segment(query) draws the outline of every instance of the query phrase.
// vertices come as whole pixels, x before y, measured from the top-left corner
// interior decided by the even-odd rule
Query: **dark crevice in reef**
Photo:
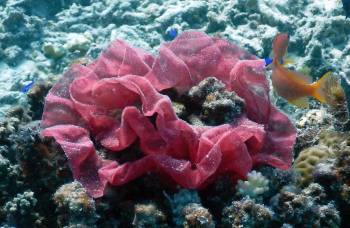
[[[42,116],[44,106],[45,98],[52,86],[52,84],[43,81],[39,81],[35,83],[35,84],[28,93],[28,101],[30,105],[29,115],[31,116],[32,120],[40,120]]]
[[[128,162],[136,161],[143,157],[144,157],[144,155],[140,149],[139,146],[139,140],[137,140],[134,142],[129,146],[123,150],[115,152],[105,152],[105,149],[102,148],[98,149],[99,151],[103,153],[103,157],[107,158],[105,159],[115,160],[120,164],[122,164]]]
[[[163,180],[157,175],[151,173],[134,180],[122,186],[117,186],[109,187],[104,197],[96,200],[97,206],[97,211],[99,212],[100,218],[97,223],[99,227],[112,227],[111,224],[106,224],[111,222],[111,217],[113,217],[115,221],[118,221],[118,227],[130,227],[130,225],[136,222],[135,214],[141,213],[142,209],[144,209],[147,216],[154,216],[155,213],[159,221],[154,222],[160,226],[156,227],[170,227],[165,224],[172,224],[172,218],[168,216],[164,216],[171,214],[169,203],[163,192],[174,192],[174,190],[165,185]]]
[[[208,77],[195,86],[190,89],[188,93],[183,94],[179,94],[173,89],[162,91],[162,93],[169,96],[173,102],[173,106],[178,116],[182,119],[194,125],[203,125],[216,126],[222,124],[234,122],[235,119],[241,115],[244,107],[244,100],[238,96],[235,92],[226,90],[223,83],[214,77]]]
[[[40,126],[39,121],[33,121],[29,123],[17,126],[8,136],[9,143],[3,145],[4,150],[0,152],[1,161],[6,161],[9,169],[12,170],[8,180],[8,185],[3,189],[4,186],[0,186],[0,191],[6,194],[3,200],[0,196],[1,205],[5,206],[0,209],[0,225],[6,220],[7,224],[12,224],[18,227],[26,227],[29,223],[33,227],[56,227],[56,217],[54,216],[56,207],[52,197],[57,188],[63,184],[73,180],[66,158],[61,148],[53,140],[48,138],[42,139],[40,136]],[[4,199],[11,199],[5,204]],[[17,207],[15,211],[10,210],[13,207]],[[21,213],[20,210],[27,210]]]

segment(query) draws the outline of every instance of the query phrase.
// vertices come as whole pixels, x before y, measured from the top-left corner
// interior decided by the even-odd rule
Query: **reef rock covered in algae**
[[[199,30],[213,37],[229,40],[243,48],[256,57],[263,58],[270,54],[273,37],[279,32],[288,32],[291,38],[289,51],[294,59],[294,68],[309,72],[316,79],[326,71],[330,70],[346,79],[350,71],[348,57],[350,20],[345,18],[341,1],[279,1],[257,0],[212,1],[148,0],[141,1],[83,0],[55,1],[9,0],[0,2],[0,69],[2,73],[0,80],[0,187],[0,225],[6,227],[20,227],[24,225],[32,227],[54,227],[87,225],[91,227],[126,227],[130,226],[171,227],[255,226],[276,227],[308,226],[319,227],[342,227],[349,222],[349,189],[348,150],[346,139],[341,139],[340,147],[332,146],[337,142],[327,141],[327,145],[332,151],[332,157],[325,156],[312,165],[313,172],[307,176],[307,184],[300,185],[300,175],[293,169],[286,171],[265,167],[260,168],[254,178],[243,180],[235,187],[228,176],[208,181],[211,185],[193,192],[185,192],[180,195],[170,179],[147,174],[119,187],[107,188],[103,198],[96,200],[89,198],[84,189],[73,180],[64,152],[53,140],[40,138],[40,122],[44,103],[44,98],[51,86],[55,84],[73,63],[88,65],[115,39],[120,39],[155,56],[162,42],[172,40],[176,36],[189,29]],[[220,85],[204,97],[197,105],[191,93],[183,94],[169,90],[163,93],[171,98],[175,113],[189,123],[198,126],[226,124],[228,118],[236,118],[245,113],[246,103],[242,102],[242,95],[221,89],[219,80],[211,85]],[[297,109],[270,93],[271,101],[286,112],[298,130],[295,158],[303,151],[324,141],[318,129],[328,128],[348,134],[346,109],[329,110],[317,104],[312,104],[313,112]],[[96,153],[104,159],[118,160],[122,162],[139,160],[143,156],[136,142],[128,148],[126,153],[110,155],[103,147],[96,145]],[[178,206],[178,196],[191,198],[194,193],[197,197]],[[306,214],[311,218],[307,222],[294,219]],[[314,162],[313,158],[303,157],[304,161]],[[221,110],[225,115],[217,114],[216,109]],[[199,88],[192,87],[194,92]]]

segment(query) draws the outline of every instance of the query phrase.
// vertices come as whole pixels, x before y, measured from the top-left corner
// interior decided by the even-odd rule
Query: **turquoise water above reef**
[[[0,227],[347,227],[350,213],[349,109],[347,102],[350,96],[350,22],[349,15],[350,1],[282,0],[141,0],[0,0]],[[332,78],[317,92],[325,99],[325,103],[318,102],[315,93],[307,92],[308,108],[297,107],[294,95],[302,95],[302,87],[318,80],[328,71]],[[281,67],[298,73],[278,75],[272,47],[276,34],[289,33],[289,46],[285,57],[280,59]],[[282,40],[278,50],[284,49]]]

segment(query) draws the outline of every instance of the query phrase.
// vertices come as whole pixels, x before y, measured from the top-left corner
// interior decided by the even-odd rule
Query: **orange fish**
[[[327,79],[331,76],[331,72],[328,72],[321,77],[318,81],[312,83],[312,78],[299,72],[289,70],[283,66],[283,58],[287,51],[289,40],[288,34],[283,33],[276,36],[273,42],[273,50],[274,56],[272,64],[272,84],[274,88],[278,95],[286,99],[290,103],[295,105],[299,107],[306,108],[309,106],[308,98],[309,96],[313,97],[322,103],[326,102],[325,94],[325,90]]]

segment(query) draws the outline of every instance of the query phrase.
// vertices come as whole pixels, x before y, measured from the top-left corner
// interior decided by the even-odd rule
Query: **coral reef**
[[[34,227],[41,227],[56,222],[56,218],[47,215],[54,213],[54,204],[52,199],[52,195],[57,188],[65,181],[70,178],[69,170],[66,162],[66,158],[62,156],[62,152],[52,141],[48,140],[44,141],[39,137],[40,130],[39,121],[34,121],[29,123],[25,123],[28,117],[21,109],[13,109],[9,120],[14,119],[17,121],[5,124],[3,145],[1,147],[1,153],[0,172],[2,177],[1,181],[0,216],[0,224],[4,225],[7,224],[21,227],[30,224]],[[12,123],[15,127],[10,127]]]
[[[223,227],[288,227],[292,226],[311,227],[340,227],[341,220],[340,217],[340,213],[337,209],[334,201],[329,201],[326,193],[324,189],[321,185],[313,183],[299,193],[297,193],[287,188],[283,189],[277,194],[270,199],[269,206],[257,203],[254,199],[244,198],[238,201],[233,201],[231,205],[227,207],[223,210],[222,223]]]
[[[38,81],[31,89],[28,93],[28,102],[30,106],[30,110],[29,115],[31,116],[32,120],[37,120],[41,119],[42,111],[43,113],[44,103],[44,97],[52,86],[50,83],[42,81]]]
[[[135,205],[135,216],[133,222],[133,226],[138,227],[155,227],[153,228],[160,227],[168,227],[166,221],[166,217],[163,212],[157,209],[155,205],[153,204],[139,204]]]
[[[333,130],[330,130],[334,119],[333,115],[326,111],[328,110],[323,108],[321,109],[312,109],[307,111],[303,114],[300,117],[296,122],[297,132],[297,140],[294,149],[295,155],[293,156],[297,157],[301,151],[309,147],[319,144],[324,144],[325,139],[326,139],[328,134],[332,134]],[[325,145],[328,146],[328,144]]]
[[[10,142],[9,137],[18,127],[21,120],[21,119],[14,115],[11,115],[11,117],[5,118],[1,118],[0,123],[0,139],[3,145],[5,145]]]
[[[172,214],[172,215],[174,222],[177,226],[181,226],[184,224],[185,220],[183,211],[186,206],[192,204],[199,205],[200,203],[200,199],[197,192],[183,189],[184,190],[181,190],[177,193],[172,196],[174,197],[170,197],[166,195],[170,203]]]
[[[350,213],[349,206],[349,191],[350,193],[348,174],[348,157],[349,149],[348,145],[343,143],[335,149],[337,150],[335,158],[325,160],[316,166],[313,174],[314,178],[314,181],[322,185],[325,190],[327,194],[328,198],[332,199],[336,204],[341,216],[341,227],[344,227],[349,221],[347,218]]]
[[[16,66],[23,57],[22,50],[21,48],[16,45],[14,45],[9,47],[5,49],[4,48],[3,54],[5,58],[4,57],[4,61],[9,65],[12,66]]]
[[[274,212],[270,209],[261,204],[258,204],[254,201],[250,199],[241,199],[243,200],[231,202],[233,204],[223,210],[222,220],[223,227],[270,227],[274,216]]]
[[[289,186],[294,186],[297,182],[297,173],[295,169],[282,170],[271,168],[273,167],[263,167],[258,170],[262,173],[262,174],[268,181],[269,185],[268,186],[269,191],[264,194],[266,199],[273,196],[280,192],[283,188],[285,188]]]
[[[17,45],[31,44],[28,52],[23,53],[24,65],[35,59],[38,63],[40,69],[34,69],[38,76],[46,79],[43,70],[62,73],[63,69],[74,59],[82,57],[83,53],[75,54],[66,49],[72,35],[84,36],[84,32],[89,31],[93,39],[89,38],[87,54],[95,59],[105,45],[116,38],[124,39],[136,46],[150,50],[160,45],[161,41],[167,38],[167,31],[174,28],[180,33],[190,28],[197,29],[226,38],[240,44],[245,48],[261,57],[265,57],[270,53],[272,40],[277,31],[288,31],[292,35],[290,51],[299,57],[296,63],[299,69],[306,64],[314,76],[319,76],[328,68],[342,69],[344,75],[348,74],[349,68],[347,61],[339,61],[347,57],[349,39],[337,34],[348,32],[348,22],[343,15],[341,4],[324,2],[305,1],[299,2],[291,7],[289,1],[272,3],[266,0],[240,1],[192,1],[186,2],[174,0],[160,1],[146,0],[141,2],[133,1],[81,1],[70,0],[54,2],[25,0],[17,1],[3,2],[1,20],[18,20],[7,24],[17,24],[7,29],[0,30],[2,37],[12,41]],[[8,38],[15,35],[7,30],[15,30],[19,33],[29,37],[21,40]],[[53,63],[49,59],[59,57],[63,57]],[[48,54],[48,60],[43,54]]]
[[[348,104],[346,100],[345,91],[342,87],[339,79],[335,77],[332,77],[331,79],[327,81],[327,87],[325,92],[326,94],[326,100],[329,105],[329,111],[334,117],[332,122],[335,129],[339,131],[349,131],[350,129],[350,125],[348,108]]]
[[[22,184],[20,174],[21,171],[19,165],[13,165],[8,159],[4,157],[0,153],[0,180],[1,178],[0,189],[1,193],[0,200],[1,204],[10,196],[12,192]]]
[[[338,179],[335,168],[335,158],[332,158],[324,160],[315,166],[312,174],[314,182],[320,184],[325,188],[327,192],[330,192],[334,190],[334,185],[338,185]]]
[[[262,197],[262,195],[268,191],[269,191],[269,180],[261,174],[262,173],[254,171],[248,173],[246,181],[239,180],[236,187],[237,191],[238,194],[244,197],[247,197],[253,199],[260,200],[258,199]]]
[[[348,152],[349,134],[346,132],[340,132],[328,129],[324,129],[318,132],[318,144],[307,148],[301,151],[298,155],[293,165],[300,175],[299,180],[300,184],[305,185],[309,184],[315,176],[319,181],[323,182],[327,180],[331,181],[331,180],[335,181],[333,176],[335,175],[330,172],[337,170],[337,172],[341,172],[342,168],[339,167],[345,167],[348,165],[340,165],[342,162],[347,163],[347,155],[343,155]],[[338,162],[337,168],[333,163],[331,166],[329,162],[334,163],[334,160]],[[319,165],[321,162],[322,164],[317,168],[317,171],[315,171],[315,167]],[[346,177],[345,173],[344,175],[340,175],[340,177]],[[335,160],[330,158],[337,158]],[[324,160],[328,161],[323,163]]]
[[[42,22],[39,17],[29,15],[22,9],[18,7],[11,7],[11,6],[2,11],[1,10],[0,18],[3,32],[1,33],[0,40],[3,48],[7,48],[13,45],[16,45],[12,47],[20,46],[18,47],[22,48],[26,48],[30,45],[32,41],[36,41],[41,38],[42,28]]]
[[[340,145],[347,142],[350,138],[349,139],[350,135],[347,133],[339,132],[332,130],[323,130],[319,132],[319,144],[321,144],[326,146],[330,148],[338,147]]]
[[[189,110],[195,110],[195,112],[199,117],[205,124],[213,126],[226,123],[229,123],[240,115],[242,114],[244,106],[244,100],[237,95],[234,91],[229,91],[225,90],[225,84],[221,82],[214,77],[208,77],[200,82],[198,85],[191,88],[188,93],[189,102],[188,102],[187,106],[190,106]]]
[[[25,179],[30,180],[36,179],[35,183],[31,183],[31,188],[40,190],[45,195],[45,189],[51,192],[66,180],[70,179],[71,175],[68,171],[67,159],[62,155],[61,150],[51,139],[40,139],[40,133],[41,129],[39,125],[39,121],[33,121],[28,124],[21,126],[18,131],[10,136],[11,140],[13,143],[12,150],[16,152],[16,160],[18,160],[21,166],[22,171],[22,175]]]
[[[67,0],[57,1],[35,0],[0,0],[0,227],[204,227],[347,227],[350,222],[349,152],[350,74],[349,54],[350,46],[350,22],[339,1],[210,0],[141,0]],[[244,143],[253,161],[242,161],[238,164],[251,164],[246,167],[235,166],[236,170],[218,172],[206,179],[199,190],[185,190],[180,188],[172,178],[154,168],[149,172],[120,186],[106,187],[102,198],[91,199],[79,182],[74,182],[63,148],[51,138],[41,139],[39,121],[43,113],[45,96],[56,82],[72,86],[69,76],[79,77],[83,74],[61,75],[77,63],[88,68],[96,63],[95,58],[100,60],[98,68],[107,71],[106,77],[116,68],[121,81],[127,72],[143,76],[142,70],[170,66],[177,66],[175,75],[161,71],[158,75],[169,75],[151,83],[158,93],[171,99],[171,108],[179,119],[196,128],[195,136],[209,126],[240,124],[240,118],[247,116],[254,124],[253,128],[260,125],[273,137],[271,130],[279,127],[279,121],[267,125],[253,113],[267,113],[263,97],[271,96],[269,102],[283,111],[297,128],[297,138],[293,156],[299,165],[284,171],[264,164],[272,157],[255,158],[259,138],[252,137]],[[176,41],[187,29],[195,29],[211,36],[225,55],[220,61],[228,63],[232,60],[229,53],[237,51],[234,46],[227,54],[222,39],[235,43],[248,51],[234,61],[268,57],[271,52],[271,43],[277,32],[288,32],[290,36],[289,54],[295,61],[289,68],[309,73],[315,80],[329,70],[341,78],[345,94],[335,83],[326,91],[328,107],[312,102],[308,111],[289,106],[286,101],[276,96],[265,81],[264,92],[256,88],[253,78],[237,77],[248,73],[240,72],[226,80],[225,75],[234,65],[221,65],[214,61],[216,55],[204,48],[199,52],[192,52],[202,41],[178,50]],[[141,141],[137,139],[125,149],[112,153],[101,144],[95,132],[89,131],[88,136],[97,155],[103,159],[117,161],[120,166],[137,162],[145,156],[140,147]],[[198,169],[198,163],[188,154],[183,155],[184,147],[173,146],[172,159],[191,161],[189,170]],[[120,52],[101,52],[115,39],[122,40],[135,47],[120,45]],[[121,60],[125,54],[124,69],[121,62],[110,69],[103,66],[106,56]],[[107,115],[97,108],[93,114],[93,124],[103,126],[100,117]],[[158,114],[145,117],[150,125],[159,130]],[[114,120],[121,120],[122,111],[111,108],[107,114]],[[250,88],[251,95],[231,88],[245,82],[241,88]],[[210,63],[221,69],[220,73],[200,71],[209,68]],[[199,56],[209,56],[213,62],[192,61]],[[137,94],[134,106],[141,111],[143,102]],[[75,103],[89,104],[91,96],[84,96]],[[321,148],[332,153],[323,156],[311,150]],[[76,134],[78,141],[73,141],[83,147],[89,145]],[[132,170],[119,169],[120,173],[136,175]],[[147,144],[150,151],[158,146],[155,141]],[[173,88],[159,89],[160,84],[172,84]],[[252,73],[259,79],[263,76],[254,68]],[[212,142],[203,137],[201,141],[207,146]],[[176,64],[169,64],[172,56],[176,56]],[[132,68],[134,56],[140,60]],[[223,132],[213,132],[210,140]],[[81,163],[82,170],[92,163]],[[120,84],[118,91],[128,91]],[[270,70],[266,69],[264,76],[270,76]],[[101,92],[112,89],[101,86]],[[260,182],[255,186],[254,175]],[[78,155],[82,161],[89,157]],[[22,89],[32,82],[32,87]],[[187,146],[194,146],[192,139]],[[187,58],[189,52],[195,58]],[[253,166],[258,170],[249,172]],[[125,143],[123,136],[119,143]],[[287,160],[292,161],[292,153]],[[174,77],[179,81],[168,80]],[[56,120],[63,116],[55,115]],[[191,84],[185,79],[191,78]],[[163,128],[171,129],[179,126]],[[229,147],[233,145],[220,144]]]
[[[345,96],[345,100],[347,104],[346,110],[343,111],[346,111],[349,116],[350,110],[350,81],[345,73],[343,73],[339,76],[341,76],[341,85],[344,91]]]
[[[88,196],[88,195],[80,183],[76,182],[73,182],[68,184],[62,185],[55,193],[53,197],[54,200],[57,205],[58,219],[58,225],[61,227],[96,227],[96,223],[98,216],[96,213],[95,203],[93,199]]]
[[[334,155],[334,153],[331,149],[326,146],[322,145],[317,145],[305,149],[305,150],[301,151],[297,159],[295,160],[294,165],[295,169],[299,172],[300,176],[300,183],[305,185],[309,183],[312,179],[312,173],[316,165],[321,161],[325,159],[329,158]]]
[[[7,224],[11,226],[20,227],[26,227],[29,223],[36,227],[40,227],[42,224],[42,217],[36,212],[35,207],[37,203],[37,199],[34,197],[34,193],[31,191],[26,191],[21,194],[19,194],[10,201],[6,203],[3,210],[4,210],[6,214]]]
[[[346,146],[342,147],[341,147],[338,155],[336,158],[335,163],[336,171],[340,179],[343,183],[350,184],[350,147]]]
[[[282,224],[287,223],[292,224],[296,226],[311,227],[315,226],[318,227],[330,226],[331,227],[340,227],[340,216],[338,211],[332,202],[326,202],[326,195],[323,188],[317,184],[311,184],[299,194],[287,191],[283,191],[275,197],[273,204],[274,211],[278,214],[278,219],[276,220]]]
[[[185,221],[183,225],[184,228],[193,228],[202,227],[208,228],[212,228],[216,227],[212,219],[212,216],[209,211],[205,208],[198,204],[192,203],[192,204],[185,205],[187,206],[183,209],[184,218],[185,216]]]
[[[325,110],[315,109],[311,109],[313,110],[308,110],[300,119],[296,124],[296,127],[301,128],[313,127],[314,126],[320,127],[326,123],[327,121],[327,115],[329,115]]]

